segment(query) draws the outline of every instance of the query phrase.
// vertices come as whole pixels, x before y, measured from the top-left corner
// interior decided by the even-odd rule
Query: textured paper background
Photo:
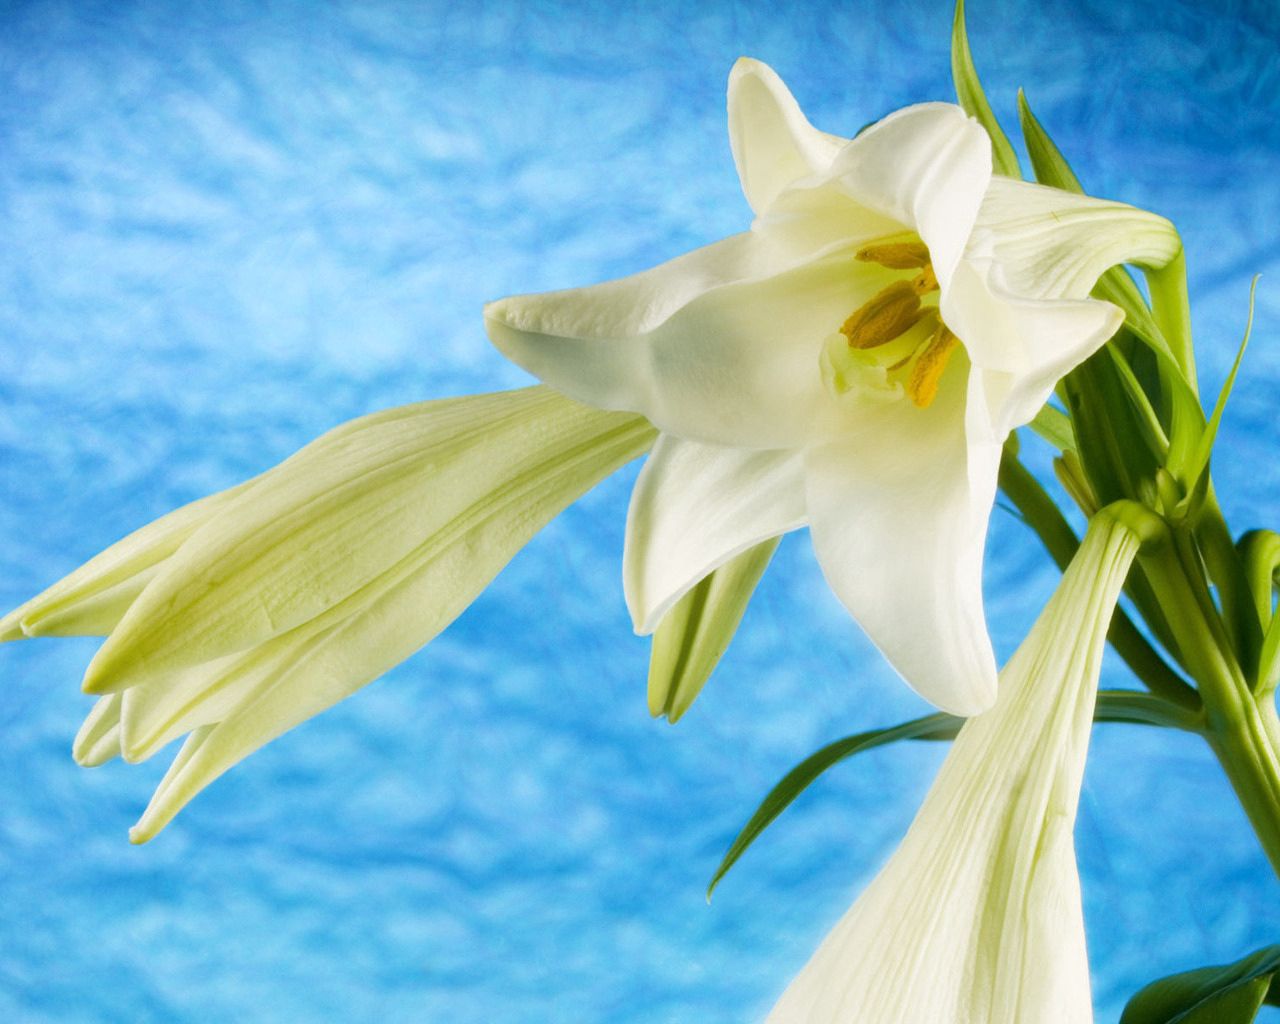
[[[747,226],[724,134],[723,87],[731,62],[744,52],[774,64],[819,126],[845,135],[905,102],[949,97],[947,3],[523,4],[0,3],[0,566],[0,605],[14,605],[129,530],[173,506],[262,470],[336,422],[391,404],[523,383],[484,341],[480,304],[505,293],[580,284],[637,270]],[[818,744],[919,711],[824,588],[804,535],[785,543],[718,675],[679,727],[649,721],[643,705],[646,644],[630,635],[617,575],[630,470],[554,523],[434,647],[337,709],[275,743],[201,795],[154,844],[135,850],[124,839],[164,766],[75,768],[68,747],[89,702],[76,688],[93,642],[37,642],[0,649],[0,1018],[17,1021],[485,1021],[734,1022],[758,1019],[904,830],[939,758],[940,747],[893,747],[836,769],[786,814],[705,906],[701,892],[722,851],[770,784]],[[972,2],[972,41],[991,96],[1005,116],[1021,84],[1091,190],[1168,214],[1186,235],[1206,392],[1221,382],[1242,329],[1249,276],[1263,271],[1256,336],[1214,469],[1235,526],[1276,525],[1275,401],[1279,382],[1280,21],[1272,4]],[[1100,1020],[1113,1020],[1128,993],[1155,974],[1234,957],[1280,936],[1276,885],[1207,749],[1193,738],[1110,725],[1098,730],[1078,831]],[[1046,559],[1012,516],[996,513],[987,568],[991,626],[1002,657],[1014,647],[1056,579]]]

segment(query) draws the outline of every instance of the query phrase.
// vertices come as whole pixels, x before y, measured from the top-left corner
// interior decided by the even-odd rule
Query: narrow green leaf
[[[1255,309],[1256,288],[1259,278],[1255,274],[1250,288],[1248,316],[1244,334],[1228,376],[1218,396],[1212,413],[1190,460],[1183,469],[1183,485],[1188,495],[1194,494],[1199,484],[1201,476],[1208,468],[1218,429],[1251,336]]]
[[[730,846],[709,883],[707,894],[709,900],[720,881],[768,826],[812,783],[830,767],[859,753],[904,740],[953,740],[966,720],[950,714],[936,713],[891,727],[864,732],[838,740],[818,750],[795,767],[769,792]],[[1135,691],[1107,690],[1099,693],[1094,715],[1095,721],[1139,724],[1198,731],[1198,717],[1156,696]]]
[[[730,643],[751,598],[779,543],[779,538],[773,538],[749,549],[705,577],[666,613],[653,637],[648,678],[648,701],[650,713],[655,717],[665,715],[672,725],[689,709]]]
[[[1063,155],[1031,110],[1024,91],[1020,89],[1017,96],[1020,124],[1035,178],[1040,183],[1075,193],[1084,194],[1084,189]]]
[[[1095,722],[1111,722],[1147,725],[1196,733],[1201,732],[1201,719],[1199,714],[1193,710],[1173,704],[1162,696],[1137,691],[1123,690],[1101,690],[1098,695],[1094,718]]]
[[[965,720],[949,714],[937,713],[892,727],[865,732],[839,740],[820,749],[791,770],[768,794],[728,849],[709,884],[707,894],[708,901],[719,882],[760,834],[819,776],[833,765],[858,753],[907,739],[949,740],[954,737]]]
[[[1257,693],[1266,693],[1274,690],[1280,680],[1280,615],[1274,615],[1267,627],[1261,648],[1255,686]]]
[[[1260,626],[1266,627],[1272,620],[1276,574],[1280,567],[1280,534],[1270,530],[1258,529],[1247,531],[1240,539],[1237,546]]]
[[[994,171],[1005,176],[1019,179],[1023,176],[1014,150],[988,103],[973,61],[966,30],[964,8],[964,0],[957,0],[953,23],[951,55],[953,79],[959,104],[969,115],[977,119],[991,139]]]
[[[1051,405],[1045,404],[1037,414],[1029,425],[1034,432],[1060,452],[1074,451],[1076,446],[1075,436],[1070,417]]]
[[[1202,968],[1165,977],[1146,986],[1131,999],[1120,1018],[1120,1024],[1250,1024],[1267,995],[1272,978],[1280,968],[1280,944],[1259,950],[1232,964]]]
[[[1158,457],[1164,456],[1169,450],[1169,441],[1147,394],[1143,389],[1128,361],[1117,347],[1109,345],[1103,348],[1112,362],[1117,377],[1129,399],[1134,416],[1134,421],[1141,431],[1143,442],[1148,450]]]
[[[1173,350],[1193,391],[1198,391],[1191,324],[1191,318],[1186,273],[1185,252],[1181,251],[1164,267],[1144,270],[1151,299],[1152,315],[1161,332]]]

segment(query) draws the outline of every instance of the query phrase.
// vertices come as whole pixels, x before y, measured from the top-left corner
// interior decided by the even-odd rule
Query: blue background
[[[580,284],[640,269],[747,226],[724,132],[724,79],[740,53],[773,63],[817,125],[844,135],[906,102],[949,97],[947,2],[885,3],[196,3],[0,3],[0,605],[16,605],[126,532],[176,505],[259,472],[339,421],[389,405],[524,383],[484,340],[479,307],[500,294]],[[165,766],[76,768],[69,743],[91,702],[76,687],[93,641],[31,642],[0,650],[0,1020],[733,1022],[757,1020],[901,836],[943,753],[937,745],[883,749],[832,771],[739,863],[708,908],[701,894],[721,853],[770,784],[818,744],[920,711],[824,588],[804,534],[787,539],[716,678],[678,727],[650,721],[643,706],[647,644],[631,635],[618,584],[622,530],[632,466],[555,522],[431,648],[344,704],[274,743],[208,789],[152,845],[132,849],[124,837]],[[1223,379],[1244,321],[1249,275],[1263,271],[1256,335],[1214,467],[1234,527],[1275,525],[1280,241],[1280,19],[1271,3],[972,2],[971,35],[989,93],[1006,116],[1020,84],[1091,190],[1168,214],[1185,234],[1206,393]],[[1096,731],[1078,831],[1099,1020],[1113,1020],[1130,991],[1159,973],[1233,958],[1280,937],[1277,886],[1221,774],[1199,739],[1113,724]],[[987,570],[991,630],[1002,657],[1013,649],[1056,580],[1047,560],[1011,515],[995,514]]]

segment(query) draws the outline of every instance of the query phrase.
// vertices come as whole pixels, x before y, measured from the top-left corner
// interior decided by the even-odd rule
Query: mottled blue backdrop
[[[578,284],[640,269],[747,225],[724,132],[724,79],[740,53],[773,63],[820,127],[846,134],[903,103],[949,96],[947,2],[815,3],[9,2],[0,2],[0,606],[15,605],[120,536],[171,507],[260,471],[337,422],[392,404],[524,383],[484,340],[480,304],[502,294]],[[785,543],[719,673],[679,727],[649,721],[644,704],[646,643],[631,636],[618,582],[623,516],[633,468],[607,483],[550,527],[427,653],[251,758],[200,796],[154,844],[134,849],[125,841],[164,764],[77,769],[68,748],[89,701],[76,686],[93,642],[34,642],[0,648],[0,1019],[8,1021],[183,1021],[736,1022],[757,1020],[903,832],[943,750],[924,746],[883,749],[829,773],[740,864],[707,907],[702,890],[721,853],[767,787],[817,744],[919,711],[825,589],[803,534]],[[1236,527],[1276,524],[1275,402],[1280,379],[1280,20],[1272,3],[971,0],[972,41],[992,97],[1006,114],[1021,84],[1091,190],[1172,216],[1186,237],[1206,389],[1221,382],[1243,325],[1249,275],[1263,271],[1256,336],[1214,469]],[[1151,976],[1280,941],[1278,887],[1207,749],[1195,738],[1111,725],[1097,730],[1078,830],[1099,1020],[1114,1020],[1128,993]],[[1056,579],[1045,557],[1011,516],[996,515],[987,570],[991,625],[1001,655],[1011,652]]]

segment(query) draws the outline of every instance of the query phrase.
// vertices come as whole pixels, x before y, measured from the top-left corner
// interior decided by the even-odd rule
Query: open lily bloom
[[[1107,341],[1123,321],[1119,309],[1087,297],[1102,272],[1120,262],[1162,265],[1179,249],[1175,231],[1165,219],[1133,208],[992,175],[989,139],[957,106],[937,103],[906,107],[848,141],[814,129],[775,73],[760,62],[742,59],[729,77],[729,134],[743,189],[756,217],[751,229],[629,278],[590,287],[500,300],[485,308],[489,336],[506,355],[564,393],[598,407],[641,412],[663,432],[633,492],[623,581],[636,630],[649,633],[681,596],[708,573],[770,537],[808,524],[825,576],[846,607],[911,686],[939,707],[961,714],[977,713],[994,701],[996,670],[981,606],[982,554],[1003,439],[1035,415],[1061,376]]]
[[[638,416],[596,411],[541,388],[422,403],[373,414],[340,426],[254,480],[183,507],[140,529],[0,621],[0,641],[30,636],[108,635],[83,681],[86,692],[102,695],[75,740],[74,757],[88,767],[121,755],[130,762],[145,760],[181,734],[190,734],[130,838],[139,843],[154,836],[192,797],[227,769],[281,733],[345,698],[419,649],[461,613],[520,548],[555,515],[610,472],[647,450],[655,431]]]
[[[790,985],[768,1019],[771,1024],[1012,1024],[1085,1024],[1093,1020],[1073,830],[1107,628],[1138,541],[1129,528],[1105,516],[1096,522],[1029,636],[1003,670],[997,705],[965,723],[902,844]]]

